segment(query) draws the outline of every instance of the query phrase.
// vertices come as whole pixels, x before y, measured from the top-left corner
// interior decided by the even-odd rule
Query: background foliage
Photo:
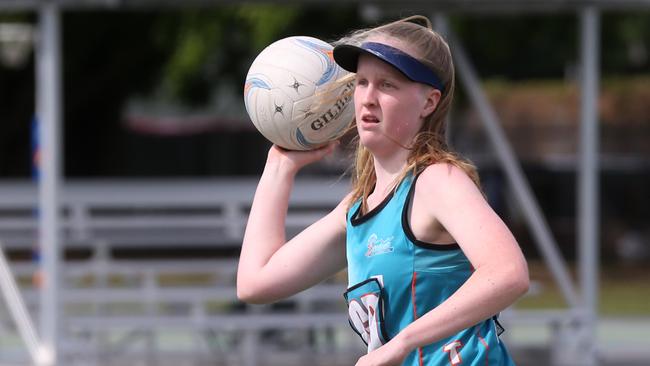
[[[165,11],[72,11],[64,13],[65,175],[71,177],[131,176],[190,176],[256,174],[268,144],[255,132],[245,128],[225,133],[217,129],[192,135],[174,136],[156,136],[134,132],[125,126],[124,117],[133,99],[156,100],[160,104],[178,105],[188,110],[208,110],[224,97],[223,90],[229,91],[237,101],[248,66],[257,53],[272,41],[286,36],[299,34],[334,40],[354,28],[371,25],[377,21],[363,20],[356,6],[315,6],[247,4],[214,8]],[[482,77],[507,84],[539,80],[574,82],[578,76],[579,38],[577,17],[573,14],[518,15],[453,16],[452,23]],[[34,65],[32,60],[21,68],[11,70],[0,65],[0,115],[3,132],[0,136],[0,175],[7,177],[26,177],[30,175],[29,126],[34,113]],[[605,13],[602,19],[602,67],[604,78],[647,76],[650,65],[650,13]],[[1,14],[0,20],[35,20],[33,14]],[[463,92],[458,93],[459,108],[463,108]],[[237,150],[238,160],[224,156]],[[247,123],[242,104],[240,108],[242,123]]]

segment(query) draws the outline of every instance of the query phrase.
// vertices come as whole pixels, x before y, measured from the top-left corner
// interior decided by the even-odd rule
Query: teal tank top
[[[451,296],[469,277],[473,270],[471,264],[457,244],[442,245],[429,243],[417,240],[411,231],[408,214],[409,203],[413,198],[415,183],[418,176],[407,176],[378,206],[364,215],[360,215],[361,202],[356,202],[348,211],[346,252],[348,267],[348,288],[344,296],[348,305],[350,325],[368,346],[368,353],[387,342],[409,324],[434,308]],[[402,366],[482,365],[506,366],[515,365],[498,336],[502,330],[495,317],[483,321],[450,337],[417,349],[408,355]]]

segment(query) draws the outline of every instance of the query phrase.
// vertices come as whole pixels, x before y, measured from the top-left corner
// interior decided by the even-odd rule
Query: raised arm
[[[269,303],[288,297],[320,282],[344,268],[345,264],[345,199],[330,213],[310,226],[287,243],[285,235],[285,222],[289,199],[296,173],[304,166],[320,159],[334,149],[334,143],[315,151],[303,152],[288,152],[274,146],[269,152],[266,164],[255,194],[244,237],[237,274],[237,295],[243,301],[251,303]]]

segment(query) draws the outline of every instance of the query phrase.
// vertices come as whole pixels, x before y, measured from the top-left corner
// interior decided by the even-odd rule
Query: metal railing
[[[61,316],[61,360],[67,364],[104,365],[121,356],[134,357],[132,346],[136,339],[148,345],[139,350],[149,359],[163,357],[154,340],[162,334],[184,330],[199,335],[205,356],[233,358],[229,364],[257,365],[261,336],[270,329],[309,332],[313,342],[302,342],[301,347],[314,349],[313,337],[319,333],[321,338],[347,327],[341,299],[345,284],[322,284],[282,303],[292,309],[291,313],[276,311],[277,306],[247,306],[238,302],[234,293],[236,258],[204,260],[153,260],[137,261],[111,258],[111,248],[169,247],[174,248],[197,247],[214,248],[239,246],[256,184],[254,179],[225,179],[210,181],[116,181],[68,182],[63,190],[60,202],[62,243],[68,248],[88,248],[93,253],[88,260],[63,262],[59,287]],[[26,182],[0,183],[0,235],[9,251],[32,248],[37,237],[37,186]],[[345,195],[346,184],[335,178],[315,180],[298,180],[293,193],[287,223],[289,235],[302,229],[329,211]],[[36,262],[16,262],[11,267],[14,274],[23,285],[23,294],[28,307],[34,315],[39,306],[38,288],[27,285],[37,270]],[[193,349],[188,354],[201,354],[201,350]],[[331,338],[324,347],[333,348]],[[223,348],[229,349],[224,355],[218,352]],[[160,360],[150,364],[165,364]]]
[[[130,245],[182,246],[187,245],[238,245],[241,240],[256,185],[255,179],[221,179],[196,181],[179,180],[161,181],[76,181],[66,183],[62,191],[61,204],[61,235],[66,247],[107,245],[111,246]],[[37,239],[37,198],[38,194],[36,185],[28,182],[0,183],[0,237],[8,249],[35,246]],[[307,226],[335,206],[346,193],[347,184],[335,177],[323,179],[299,179],[291,198],[291,207],[287,219],[288,232],[292,233]]]
[[[257,358],[264,346],[260,340],[266,332],[303,332],[302,340],[291,344],[292,353],[303,351],[322,353],[335,348],[337,354],[354,352],[357,348],[347,349],[327,335],[342,330],[347,333],[346,313],[341,295],[346,287],[344,283],[333,281],[317,286],[275,305],[253,306],[242,304],[236,298],[234,282],[237,262],[233,259],[152,261],[148,260],[93,260],[67,263],[62,270],[62,284],[60,291],[62,317],[60,361],[72,365],[106,365],[116,358],[143,357],[164,359],[173,347],[157,342],[158,338],[190,334],[197,339],[196,346],[186,349],[186,357],[196,359],[195,355],[230,360],[228,364],[261,365]],[[27,283],[37,269],[33,263],[14,263],[11,269],[20,282]],[[23,286],[22,294],[29,309],[37,310],[39,299],[38,289],[33,286]],[[144,343],[145,347],[133,348],[138,341]],[[150,360],[149,364],[166,364],[163,360],[154,362]],[[326,341],[316,342],[315,337]]]

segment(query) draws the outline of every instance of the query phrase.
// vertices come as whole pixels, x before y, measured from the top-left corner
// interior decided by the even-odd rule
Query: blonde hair
[[[408,174],[417,174],[423,171],[427,166],[437,163],[448,163],[461,169],[480,187],[478,174],[475,166],[451,150],[447,143],[446,129],[447,117],[452,104],[455,85],[455,72],[450,50],[448,45],[441,35],[434,31],[428,18],[421,16],[412,16],[374,28],[356,31],[334,43],[359,45],[370,36],[387,36],[404,42],[419,51],[420,55],[412,55],[435,72],[445,86],[441,93],[441,97],[435,110],[425,118],[421,129],[414,138],[413,144],[409,147],[410,153],[407,159],[407,165],[393,184],[395,189],[400,181]],[[352,189],[349,206],[361,198],[362,202],[362,212],[367,212],[367,199],[376,184],[376,178],[372,155],[361,143],[357,143],[356,158],[353,166]]]

